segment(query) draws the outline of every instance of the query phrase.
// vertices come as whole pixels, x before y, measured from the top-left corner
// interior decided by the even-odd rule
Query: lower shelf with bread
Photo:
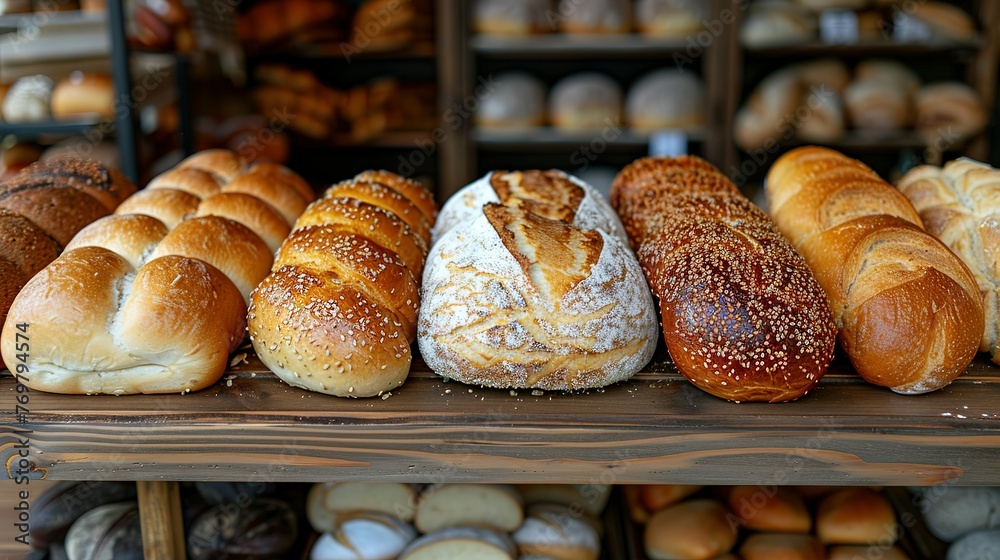
[[[18,477],[19,454],[26,440],[30,455],[19,476],[75,481],[97,472],[116,480],[249,480],[261,477],[275,481],[360,480],[428,482],[447,472],[449,481],[616,483],[771,484],[816,484],[929,485],[946,481],[961,485],[984,485],[1000,480],[1000,415],[995,404],[1000,398],[1000,372],[981,357],[951,385],[927,395],[903,396],[866,384],[838,356],[818,387],[799,401],[780,404],[747,403],[736,405],[708,395],[679,376],[660,350],[651,364],[629,381],[583,393],[486,389],[441,379],[416,358],[407,384],[379,398],[342,399],[298,389],[280,382],[247,347],[237,351],[223,380],[202,391],[181,395],[69,396],[33,391],[18,394],[13,376],[0,378],[4,407],[0,414],[0,450],[8,478]]]

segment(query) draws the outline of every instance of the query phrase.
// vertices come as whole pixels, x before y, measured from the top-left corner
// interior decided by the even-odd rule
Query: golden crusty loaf
[[[825,544],[876,544],[884,546],[892,545],[898,539],[900,526],[897,522],[894,510],[888,501],[881,493],[866,487],[856,487],[838,491],[824,498],[818,507],[816,517],[816,535]]]
[[[826,554],[823,546],[815,536],[804,534],[767,533],[756,533],[748,537],[739,548],[740,557],[744,560],[826,560]]]
[[[653,303],[635,258],[621,240],[599,230],[585,230],[559,220],[550,219],[515,206],[490,203],[480,209],[479,216],[454,227],[432,247],[424,275],[418,337],[421,354],[428,366],[439,375],[466,383],[501,388],[532,388],[566,390],[600,387],[627,379],[640,370],[651,358],[656,346],[656,318]]]
[[[983,305],[975,279],[966,266],[942,243],[923,230],[920,217],[904,196],[862,163],[826,148],[804,147],[785,154],[774,164],[767,177],[767,193],[772,215],[779,228],[805,258],[825,290],[839,331],[840,342],[859,374],[867,381],[903,394],[923,393],[941,388],[963,372],[977,352],[984,330]]]
[[[8,310],[17,294],[29,279],[57,257],[69,240],[82,228],[93,221],[110,213],[127,197],[136,191],[134,185],[120,173],[92,160],[69,158],[56,158],[45,162],[34,163],[7,181],[0,184],[0,328],[4,324]],[[4,368],[4,360],[0,357],[0,369]]]
[[[947,163],[943,168],[932,166],[921,166],[913,169],[900,179],[897,186],[913,205],[928,231],[941,240],[967,265],[975,278],[984,302],[985,324],[979,350],[990,352],[994,363],[1000,363],[1000,195],[1000,171],[975,161],[964,158]]]
[[[684,502],[659,511],[650,518],[644,531],[644,546],[646,554],[651,560],[710,560],[730,551],[737,542],[737,527],[729,522],[727,509],[717,502],[707,499],[697,499]]]
[[[788,533],[808,533],[812,526],[812,519],[805,500],[801,494],[792,488],[776,486],[734,486],[729,490],[728,499],[729,507],[739,518],[742,525],[752,530]]]
[[[643,158],[626,167],[612,185],[612,203],[620,213],[652,291],[659,301],[665,343],[678,370],[695,385],[713,395],[735,401],[785,402],[803,396],[817,384],[831,361],[835,342],[835,329],[824,294],[801,256],[796,253],[763,212],[746,199],[717,169],[697,157]]]
[[[420,184],[386,172],[368,172],[332,187],[321,198],[307,208],[280,249],[270,273],[253,294],[248,316],[249,335],[262,362],[283,380],[292,385],[337,396],[363,397],[379,395],[404,383],[411,363],[410,343],[415,339],[420,275],[436,210],[429,196],[419,194]]]
[[[33,350],[27,363],[27,386],[49,392],[122,394],[196,391],[215,382],[226,369],[229,354],[244,339],[248,294],[269,272],[273,256],[266,239],[288,231],[290,224],[281,217],[307,204],[296,188],[279,179],[270,179],[259,199],[248,193],[249,187],[226,193],[227,184],[220,184],[218,176],[184,166],[158,177],[154,186],[127,199],[112,216],[102,218],[77,233],[60,257],[34,277],[12,304],[10,315],[18,323],[30,325]],[[15,334],[9,327],[3,331],[0,347],[5,355],[13,355]],[[262,198],[267,195],[280,202],[287,198],[274,194],[282,190],[292,193],[292,201],[274,208]],[[232,162],[238,156],[215,153],[214,158]],[[268,222],[268,216],[283,223],[278,227]]]

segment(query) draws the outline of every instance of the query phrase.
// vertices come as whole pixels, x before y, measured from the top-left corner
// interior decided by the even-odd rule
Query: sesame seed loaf
[[[719,397],[738,402],[751,401],[779,402],[800,398],[818,383],[833,356],[836,330],[823,292],[801,256],[796,253],[765,214],[748,201],[719,171],[699,158],[686,156],[678,158],[643,158],[625,168],[614,181],[611,200],[622,217],[647,279],[659,302],[665,343],[678,370],[700,389]]]
[[[902,394],[926,393],[945,386],[966,369],[978,350],[984,331],[984,310],[979,288],[972,273],[944,244],[925,231],[917,212],[904,196],[862,163],[827,148],[805,147],[788,152],[777,161],[768,174],[767,191],[772,216],[782,232],[803,255],[828,295],[842,346],[858,373],[867,381]]]

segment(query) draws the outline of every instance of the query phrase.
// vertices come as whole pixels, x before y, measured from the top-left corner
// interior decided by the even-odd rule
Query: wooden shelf
[[[517,151],[545,149],[570,151],[600,140],[607,150],[626,150],[647,149],[650,141],[650,133],[631,130],[623,126],[620,133],[610,130],[576,131],[566,131],[550,127],[541,127],[509,131],[494,129],[475,128],[473,132],[473,138],[478,148],[496,151]],[[699,142],[705,139],[704,128],[687,130],[689,142]]]
[[[29,438],[32,464],[48,479],[195,480],[251,480],[300,481],[335,480],[623,483],[926,485],[948,481],[965,485],[995,484],[1000,478],[1000,369],[980,358],[965,375],[943,390],[923,396],[902,396],[863,383],[844,363],[836,362],[819,387],[800,401],[782,404],[732,404],[705,394],[675,373],[670,365],[659,360],[628,382],[582,394],[482,389],[442,380],[416,362],[408,383],[385,398],[342,399],[289,387],[268,372],[251,352],[248,363],[234,369],[213,388],[187,395],[113,396],[69,396],[30,391],[22,425],[15,413],[15,382],[8,374],[1,378],[0,457],[8,466],[18,463],[17,439]]]
[[[648,38],[637,34],[611,34],[591,35],[558,33],[552,34],[515,37],[488,35],[473,35],[470,39],[472,50],[482,57],[495,58],[552,58],[585,56],[603,58],[622,58],[659,57],[685,51],[690,45],[684,40],[664,40]]]
[[[965,41],[939,39],[920,43],[895,43],[888,41],[864,42],[853,44],[828,44],[817,41],[813,42],[761,48],[748,48],[744,51],[751,57],[767,57],[782,58],[791,57],[802,58],[822,56],[838,57],[911,56],[918,56],[936,53],[956,51],[975,51],[981,48],[983,43],[982,38],[978,36]]]
[[[101,124],[100,120],[96,118],[74,121],[61,121],[49,120],[40,122],[24,123],[10,123],[0,120],[0,138],[9,135],[15,135],[19,140],[32,141],[44,136],[70,136],[83,133]]]
[[[391,60],[401,60],[434,59],[437,51],[433,42],[421,41],[393,49],[383,50],[371,50],[359,49],[360,52],[353,52],[345,53],[344,46],[350,43],[324,43],[308,44],[290,48],[283,48],[252,51],[247,55],[256,58],[286,60],[290,58],[309,59],[320,59],[328,61],[341,61],[347,63],[360,60],[384,61]]]

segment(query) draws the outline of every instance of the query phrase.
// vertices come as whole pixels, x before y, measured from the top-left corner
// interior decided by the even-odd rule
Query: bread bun
[[[742,524],[748,529],[783,533],[808,533],[812,526],[811,515],[803,497],[794,490],[782,487],[736,486],[730,489],[728,500],[730,509],[739,516]]]
[[[893,508],[882,494],[866,487],[858,487],[843,490],[830,495],[823,499],[818,508],[816,522],[816,534],[824,544],[867,544],[892,545],[898,537],[900,529]]]
[[[601,550],[599,534],[590,524],[566,510],[562,511],[544,507],[538,507],[531,510],[521,526],[514,532],[512,536],[521,555],[541,555],[560,560],[597,560]]]
[[[503,35],[526,35],[549,32],[555,29],[555,21],[550,22],[548,18],[551,7],[551,0],[475,0],[473,15],[474,28],[477,33]]]
[[[709,7],[704,3],[694,0],[637,0],[635,10],[635,25],[643,35],[664,39],[682,39],[703,30],[702,22],[710,17]]]
[[[1000,530],[976,531],[961,537],[948,548],[946,560],[1000,560]]]
[[[506,72],[497,75],[495,89],[492,94],[483,98],[480,106],[475,115],[476,124],[485,128],[496,129],[521,129],[540,126],[546,121],[546,88],[542,82],[533,76],[520,72]]]
[[[928,507],[921,508],[929,531],[936,537],[944,541],[951,542],[966,534],[976,531],[988,529],[1000,529],[1000,488],[991,487],[983,488],[949,487],[934,500],[924,500]]]
[[[216,176],[221,184],[225,184],[247,171],[248,164],[243,157],[231,151],[222,149],[212,149],[201,151],[187,157],[175,167],[180,168],[194,168],[210,172]]]
[[[181,190],[170,188],[144,189],[130,197],[116,209],[115,214],[121,215],[130,214],[142,214],[156,218],[165,224],[171,231],[184,220],[196,213],[201,200],[196,196]]]
[[[570,10],[565,10],[559,19],[562,31],[571,34],[608,34],[625,33],[629,31],[632,23],[631,4],[628,0],[575,0]]]
[[[66,247],[65,252],[82,247],[101,247],[117,254],[122,257],[133,267],[137,269],[148,260],[154,249],[169,233],[168,228],[160,221],[155,218],[141,214],[110,215],[94,222],[77,233]]]
[[[740,30],[740,42],[747,48],[763,48],[807,42],[816,38],[818,25],[814,14],[791,3],[781,2],[757,2],[751,4]]]
[[[549,95],[548,110],[551,123],[556,127],[568,130],[597,130],[617,124],[621,120],[622,104],[622,92],[618,83],[606,75],[594,72],[572,74],[553,85]]]
[[[102,118],[109,119],[115,116],[114,85],[110,75],[104,74],[92,74],[75,71],[56,85],[52,93],[51,102],[51,112],[53,117],[57,119],[85,115],[97,115]]]
[[[639,495],[641,503],[646,510],[651,513],[655,513],[684,499],[701,490],[704,486],[696,485],[660,484],[653,485],[643,485],[639,487]]]
[[[276,181],[263,175],[255,174],[244,174],[233,179],[222,187],[222,193],[243,193],[255,196],[279,212],[288,225],[294,224],[296,220],[304,211],[310,201],[304,198],[287,184]]]
[[[858,80],[849,84],[844,93],[844,101],[851,124],[856,129],[882,132],[900,130],[909,126],[913,117],[909,96],[897,83],[880,80]]]
[[[394,560],[418,535],[411,525],[391,516],[370,513],[357,515],[338,520],[332,530],[323,533],[310,550],[309,560]]]
[[[414,180],[406,178],[384,170],[369,170],[358,174],[355,178],[356,181],[378,184],[391,188],[401,194],[421,212],[428,224],[436,224],[439,209],[432,194],[420,183]]]
[[[916,112],[916,126],[929,140],[928,144],[932,145],[939,135],[950,139],[954,134],[963,139],[973,137],[983,131],[989,119],[979,94],[966,84],[959,82],[942,82],[925,86],[918,91],[915,98]]]
[[[827,560],[823,545],[812,535],[800,534],[758,533],[749,536],[739,548],[739,553],[742,560]]]
[[[505,534],[479,527],[454,527],[423,536],[412,542],[400,555],[398,560],[467,560],[471,559],[482,560],[514,560],[516,556],[516,548],[512,540]]]
[[[20,78],[14,82],[2,99],[2,108],[0,108],[4,120],[10,123],[21,123],[45,121],[51,117],[51,101],[52,91],[55,85],[52,79],[43,75],[34,75]]]
[[[594,484],[573,485],[569,484],[523,484],[516,487],[528,507],[537,504],[560,504],[566,506],[572,511],[581,511],[593,516],[600,516],[607,505],[610,498],[612,488],[610,485]]]
[[[216,177],[210,172],[194,168],[173,168],[152,179],[146,186],[147,190],[166,188],[184,191],[200,199],[204,199],[221,192],[221,187]]]
[[[960,7],[944,2],[926,1],[913,6],[911,16],[926,23],[931,29],[935,37],[952,40],[969,40],[975,35],[976,27],[974,19]]]
[[[700,499],[685,502],[662,510],[651,517],[644,531],[644,546],[646,554],[651,560],[708,560],[730,551],[736,543],[737,537],[736,527],[731,525],[727,519],[727,509],[713,500]]]
[[[851,73],[841,60],[834,58],[824,58],[809,61],[793,66],[792,70],[798,77],[806,89],[826,87],[841,95],[851,81]]]
[[[626,241],[627,237],[619,219],[605,199],[592,186],[570,175],[557,170],[526,170],[522,171],[493,171],[456,192],[443,206],[432,233],[432,240],[436,244],[449,230],[481,215],[483,206],[489,203],[499,203],[509,206],[522,208],[545,217],[565,221],[583,229],[597,229]]]
[[[827,560],[863,560],[876,557],[880,560],[912,560],[903,550],[898,547],[894,546],[887,548],[880,545],[863,546],[855,545],[839,545],[830,547],[828,551]]]
[[[844,136],[846,120],[840,97],[833,90],[821,88],[812,88],[804,101],[804,105],[807,110],[805,117],[797,120],[796,137],[806,142],[832,143],[838,140]]]
[[[394,188],[385,185],[363,181],[355,178],[349,181],[345,181],[337,184],[328,189],[324,195],[325,199],[349,198],[373,205],[388,210],[404,221],[412,232],[429,245],[431,238],[431,223],[419,209],[405,196]]]
[[[417,494],[412,485],[402,483],[328,482],[313,485],[308,496],[306,510],[308,520],[315,531],[323,533],[335,532],[338,525],[342,520],[352,518],[364,514],[378,514],[392,517],[404,522],[410,522],[415,512]]]
[[[756,87],[744,106],[740,108],[735,117],[734,128],[734,140],[745,150],[757,149],[791,136],[789,132],[794,126],[794,116],[803,92],[801,82],[795,69],[786,69],[771,74]]]
[[[445,484],[430,487],[421,494],[414,519],[414,525],[422,534],[432,533],[455,527],[470,525],[506,532],[510,532],[520,527],[524,519],[523,503],[521,497],[511,486],[491,484]]]
[[[921,85],[921,79],[913,69],[898,61],[891,59],[869,59],[861,62],[855,68],[854,80],[860,82],[874,81],[893,85],[902,90],[903,94],[908,96],[914,94]]]
[[[647,363],[655,349],[656,321],[651,298],[637,263],[623,242],[598,230],[584,230],[519,209],[494,204],[485,205],[480,216],[451,230],[432,249],[424,276],[423,301],[420,311],[418,341],[424,361],[439,375],[470,384],[504,388],[531,388],[569,390],[604,386],[631,377]]]
[[[687,128],[705,124],[705,89],[701,81],[692,73],[673,70],[659,70],[646,74],[634,83],[628,94],[625,108],[626,120],[629,126],[637,130],[654,130],[676,128]]]

